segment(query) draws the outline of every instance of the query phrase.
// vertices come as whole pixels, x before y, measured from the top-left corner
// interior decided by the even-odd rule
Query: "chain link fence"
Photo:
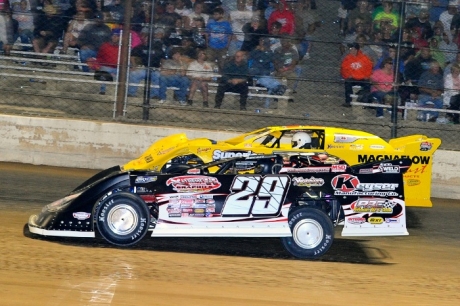
[[[448,124],[456,110],[448,110],[448,103],[442,105],[436,122],[426,121],[418,107],[419,98],[415,79],[406,79],[408,64],[424,48],[428,48],[443,67],[457,60],[456,29],[437,32],[442,22],[429,23],[433,32],[429,38],[412,39],[410,44],[402,39],[405,30],[416,36],[421,25],[408,27],[409,17],[419,18],[421,14],[453,10],[447,6],[428,7],[415,1],[402,1],[390,2],[398,24],[394,29],[386,18],[381,23],[368,23],[367,17],[356,17],[362,1],[315,1],[281,2],[295,12],[296,21],[304,24],[293,33],[283,27],[281,33],[276,36],[268,26],[273,24],[273,20],[263,20],[267,10],[283,12],[278,1],[223,1],[223,21],[230,17],[231,32],[235,33],[228,49],[221,53],[204,49],[206,56],[216,58],[202,75],[191,105],[179,90],[184,84],[159,79],[167,68],[163,62],[174,59],[175,46],[180,40],[181,50],[192,60],[201,53],[190,54],[189,43],[198,44],[193,35],[200,36],[203,32],[193,28],[192,21],[200,22],[195,9],[201,2],[196,0],[193,8],[187,9],[188,1],[175,1],[173,9],[184,15],[168,27],[163,18],[174,17],[168,1],[114,1],[109,5],[101,1],[77,1],[66,6],[59,2],[34,3],[27,1],[10,3],[11,10],[3,10],[0,20],[0,28],[15,27],[13,19],[19,20],[19,31],[13,36],[14,42],[3,37],[3,53],[0,57],[0,69],[1,113],[64,118],[82,118],[96,120],[117,120],[123,122],[182,127],[238,131],[246,131],[265,126],[298,124],[332,126],[364,130],[387,139],[413,134],[422,134],[443,139],[441,149],[458,150],[459,124]],[[388,105],[377,104],[370,91],[363,90],[370,86],[369,81],[357,81],[361,88],[352,89],[351,107],[344,107],[346,81],[341,73],[341,65],[356,41],[359,45],[360,52],[368,52],[374,64],[390,56],[390,47],[395,51],[396,70],[402,71],[390,82],[374,81],[373,85],[390,85],[389,95],[397,98],[381,100]],[[276,53],[265,83],[261,73],[248,69],[248,94],[245,110],[241,110],[240,95],[226,91],[219,109],[214,107],[222,78],[243,78],[233,70],[235,63],[224,68],[225,61],[232,63],[234,52],[256,33],[268,50],[283,41],[288,52]],[[110,30],[96,34],[104,35],[112,48],[109,52],[118,55],[109,63],[97,61],[101,57],[97,49],[88,51],[89,42],[82,37],[72,37],[69,32],[78,36],[87,25],[93,26],[91,34],[107,25]],[[165,54],[160,63],[155,56],[143,63],[139,51],[149,52],[156,51],[161,38],[160,50]],[[364,1],[372,19],[385,7],[378,1]],[[454,46],[433,47],[431,37],[441,38],[446,31]],[[33,16],[34,24],[31,36],[24,35],[21,17]],[[40,37],[40,30],[48,31],[47,25],[59,24],[56,18],[60,18],[63,27],[56,29],[55,37]],[[213,8],[220,1],[205,1],[202,8],[211,17],[206,21],[209,25],[216,12]],[[209,45],[211,34],[230,35],[229,31],[212,27],[206,40]],[[199,87],[204,82],[208,83],[208,107],[204,107],[202,91],[207,87]],[[256,22],[266,29],[259,32],[243,27]],[[120,23],[130,21],[130,35],[124,35]],[[266,9],[250,14],[238,14],[238,10],[247,11],[251,3],[254,9]],[[298,58],[286,55],[293,46],[302,55]],[[295,65],[287,74],[282,71],[293,58]],[[190,82],[198,71],[190,68],[187,75]],[[251,58],[251,52],[242,54],[254,64],[260,57]],[[167,86],[165,98],[159,97],[160,86]],[[434,106],[429,103],[422,108],[426,114]],[[376,105],[385,107],[378,119]],[[407,50],[413,50],[412,58],[407,57]],[[344,2],[357,8],[343,7]],[[186,96],[191,92],[188,82]]]

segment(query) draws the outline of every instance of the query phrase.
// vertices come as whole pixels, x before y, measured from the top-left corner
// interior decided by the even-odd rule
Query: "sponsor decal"
[[[182,212],[181,217],[187,218],[185,217],[189,217],[189,213],[183,213]]]
[[[280,173],[306,173],[325,172],[330,172],[330,167],[315,167],[301,168],[297,168],[285,167],[287,168],[282,168],[280,171]]]
[[[328,149],[343,149],[344,147],[344,145],[335,145],[329,144],[327,148]]]
[[[205,204],[206,202],[206,200],[204,199],[196,199],[195,202],[197,204]]]
[[[145,156],[144,159],[146,163],[154,162],[153,161],[154,159],[153,158],[150,153],[149,155]]]
[[[385,218],[385,222],[388,223],[398,223],[401,221],[397,218]]]
[[[215,211],[215,206],[213,205],[208,205],[206,208],[206,212],[209,212],[214,213]]]
[[[207,206],[207,204],[194,204],[193,207],[196,208],[206,208]]]
[[[398,196],[398,193],[393,191],[400,185],[395,183],[361,183],[357,177],[349,174],[342,174],[334,177],[331,181],[331,185],[335,190],[334,195],[349,195],[351,196],[356,195],[379,196]]]
[[[382,150],[386,148],[382,145],[370,145],[369,148],[371,149],[378,150]]]
[[[351,144],[349,148],[351,150],[363,150],[364,146],[361,144]]]
[[[215,200],[213,199],[209,199],[205,201],[207,202],[205,203],[211,204],[215,204]]]
[[[200,199],[212,199],[213,197],[213,195],[209,194],[200,194],[195,196],[197,197],[195,198]]]
[[[393,207],[397,204],[387,199],[366,198],[362,198],[353,202],[349,207],[356,213],[393,213]]]
[[[346,172],[347,167],[348,166],[344,164],[341,164],[337,165],[332,165],[331,168],[331,172]]]
[[[333,157],[328,157],[327,159],[323,160],[324,164],[338,164],[340,161],[340,159]]]
[[[407,185],[410,186],[416,186],[420,184],[422,182],[418,179],[408,179],[407,181]]]
[[[367,163],[386,160],[392,160],[402,158],[410,158],[412,162],[412,164],[429,164],[431,156],[416,156],[400,155],[402,156],[396,155],[363,155],[359,154],[358,157],[358,163]]]
[[[360,169],[359,172],[361,174],[371,174],[373,173],[373,169],[371,168],[368,168],[364,169]]]
[[[334,142],[337,143],[352,143],[356,141],[357,139],[362,138],[357,136],[352,135],[340,134],[334,134]]]
[[[157,156],[163,155],[168,153],[172,151],[174,148],[175,147],[173,147],[163,150],[158,151]]]
[[[157,176],[138,176],[137,178],[136,176],[135,182],[136,184],[140,184],[154,182],[157,180]]]
[[[383,173],[400,173],[400,169],[399,165],[394,165],[390,163],[381,163],[378,168],[379,171]]]
[[[180,204],[180,208],[183,208],[181,209],[186,208],[191,208],[193,207],[193,203],[183,203],[185,204]]]
[[[148,195],[140,195],[140,196],[144,201],[144,202],[148,203],[152,203],[156,202],[156,198],[155,195],[150,195],[146,194]]]
[[[211,217],[214,215],[210,212],[206,212],[205,217]]]
[[[205,217],[205,215],[206,214],[202,213],[197,214],[199,213],[195,213],[193,214],[189,214],[190,217]]]
[[[171,213],[167,215],[171,218],[176,217],[180,217],[178,218],[182,217],[182,213]]]
[[[211,148],[209,147],[205,147],[207,148],[198,148],[197,151],[198,154],[205,153],[211,151]]]
[[[195,214],[200,213],[204,213],[205,211],[205,209],[203,208],[194,208],[193,211]]]
[[[431,150],[432,147],[432,143],[430,142],[422,142],[420,145],[420,151],[427,151]]]
[[[152,193],[152,191],[151,190],[146,188],[147,187],[136,187],[136,193]]]
[[[358,224],[362,224],[366,222],[366,219],[362,217],[351,217],[346,219],[348,223],[357,225]]]
[[[368,222],[371,224],[382,224],[384,221],[385,220],[381,217],[369,217]]]
[[[201,170],[200,172],[200,169],[189,169],[187,172],[187,174],[200,174]]]
[[[182,213],[192,213],[194,210],[191,208],[182,208]]]
[[[90,218],[91,217],[91,213],[83,212],[74,212],[72,216],[78,220],[85,220]]]
[[[213,153],[213,160],[217,160],[226,158],[237,157],[247,157],[252,154],[252,151],[243,151],[239,150],[231,151],[227,151],[215,150]]]
[[[172,185],[173,189],[178,192],[207,192],[219,188],[221,185],[217,178],[213,177],[204,176],[196,175],[189,175],[185,176],[180,176],[171,178],[167,180],[166,184],[167,186]]]
[[[178,208],[172,208],[168,207],[167,210],[168,213],[180,213],[182,212],[180,207]]]
[[[312,177],[309,178],[297,177],[292,178],[293,185],[296,186],[316,187],[318,187],[324,185],[324,179],[320,178],[316,178],[312,176]]]

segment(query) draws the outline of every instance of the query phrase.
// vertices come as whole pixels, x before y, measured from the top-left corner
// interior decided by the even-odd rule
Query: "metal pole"
[[[150,20],[149,28],[148,51],[148,55],[146,71],[146,75],[144,87],[143,108],[143,120],[148,120],[149,118],[150,101],[151,83],[151,56],[153,40],[154,30],[154,22],[155,4],[155,0],[152,0]]]
[[[123,116],[123,107],[126,94],[126,89],[127,75],[129,59],[129,43],[131,23],[132,7],[132,0],[125,0],[124,16],[123,27],[123,33],[126,34],[122,36],[122,42],[120,56],[120,60],[119,73],[120,77],[117,86],[117,95],[116,112],[116,116],[119,117]]]

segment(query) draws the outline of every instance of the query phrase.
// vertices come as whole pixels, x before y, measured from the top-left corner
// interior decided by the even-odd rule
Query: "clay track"
[[[375,237],[359,239],[340,238],[340,227],[336,232],[336,239],[330,251],[319,261],[295,260],[284,250],[279,239],[233,238],[172,238],[148,239],[129,249],[116,248],[99,239],[31,239],[23,235],[23,227],[30,215],[37,212],[46,204],[62,196],[96,171],[91,170],[69,169],[6,163],[0,163],[1,178],[0,213],[2,255],[0,259],[0,305],[395,305],[456,305],[460,299],[460,233],[458,223],[460,216],[460,201],[434,199],[434,208],[408,208],[408,229],[411,236],[399,237]]]

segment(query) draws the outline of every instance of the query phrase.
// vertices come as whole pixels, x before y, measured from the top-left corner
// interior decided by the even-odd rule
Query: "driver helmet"
[[[292,138],[291,143],[293,149],[311,149],[311,138],[309,134],[305,132],[298,132],[294,134]]]

